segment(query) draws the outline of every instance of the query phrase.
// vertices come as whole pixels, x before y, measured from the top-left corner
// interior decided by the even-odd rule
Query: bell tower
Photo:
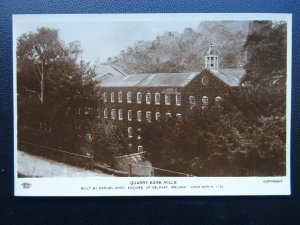
[[[217,51],[214,45],[211,43],[207,52],[207,55],[205,57],[205,68],[211,70],[218,70],[218,67],[219,65]]]

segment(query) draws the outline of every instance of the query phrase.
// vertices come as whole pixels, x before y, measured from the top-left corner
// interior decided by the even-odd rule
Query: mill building
[[[118,120],[126,127],[128,135],[128,147],[131,153],[135,153],[144,151],[141,135],[142,125],[145,122],[151,123],[156,121],[170,118],[179,119],[184,122],[190,111],[194,109],[203,109],[210,106],[223,99],[229,89],[239,86],[241,79],[246,72],[240,68],[233,69],[219,68],[219,59],[218,52],[214,45],[210,44],[207,53],[204,58],[204,68],[197,72],[173,73],[153,73],[127,74],[113,66],[107,66],[98,73],[98,78],[100,82],[104,107],[101,117],[106,120]]]

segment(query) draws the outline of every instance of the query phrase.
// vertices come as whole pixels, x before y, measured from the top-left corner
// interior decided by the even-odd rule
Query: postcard
[[[239,195],[291,195],[290,166],[291,77],[292,15],[286,14],[231,13],[227,14],[209,13],[167,14],[37,14],[13,15],[14,105],[14,140],[15,196],[218,196]]]

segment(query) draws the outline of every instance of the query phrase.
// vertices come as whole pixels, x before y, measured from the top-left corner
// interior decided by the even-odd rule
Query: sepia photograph
[[[289,166],[290,150],[291,46],[291,16],[287,14],[184,14],[46,15],[13,15],[15,150],[15,195],[61,195],[76,195],[211,195],[290,194]],[[60,193],[54,190],[38,190],[52,187],[57,181],[66,189]]]

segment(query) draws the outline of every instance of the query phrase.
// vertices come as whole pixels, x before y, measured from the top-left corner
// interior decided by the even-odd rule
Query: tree
[[[236,68],[237,66],[237,60],[235,54],[231,53],[226,53],[228,54],[225,54],[222,60],[222,68]]]
[[[204,62],[204,57],[207,53],[208,47],[211,42],[215,43],[220,51],[219,52],[220,59],[225,59],[223,66],[233,68],[237,66],[237,62],[244,62],[243,49],[243,43],[246,41],[248,21],[228,21],[208,21],[200,23],[197,29],[186,28],[182,33],[172,32],[170,31],[158,36],[153,41],[137,41],[133,46],[121,51],[119,55],[108,59],[108,63],[113,63],[119,66],[129,73],[148,73],[185,72],[198,71],[202,69]]]
[[[58,38],[58,30],[46,28],[39,28],[36,33],[23,34],[17,41],[17,61],[19,70],[21,70],[25,67],[32,67],[30,68],[39,84],[39,89],[30,89],[24,85],[24,89],[29,92],[35,93],[38,97],[41,104],[43,104],[44,100],[45,88],[45,82],[51,73],[53,69],[53,63],[60,58],[63,54],[64,49],[63,48],[62,43]]]
[[[43,27],[38,29],[35,33],[32,32],[19,36],[17,46],[17,65],[18,69],[17,73],[18,83],[18,125],[27,126],[33,128],[38,128],[42,132],[47,133],[44,144],[71,149],[76,152],[79,148],[80,139],[90,130],[98,115],[101,102],[98,94],[99,90],[98,82],[94,80],[95,74],[95,67],[79,59],[82,50],[78,41],[66,44],[59,38],[59,34],[57,30]]]
[[[92,143],[92,148],[91,146],[92,151],[91,153],[94,157],[96,161],[99,161],[111,164],[113,164],[114,157],[126,154],[129,154],[128,145],[126,137],[127,133],[125,129],[127,129],[122,125],[124,124],[117,121],[111,121],[98,119],[98,122],[93,124],[91,128],[91,133],[93,138]]]

